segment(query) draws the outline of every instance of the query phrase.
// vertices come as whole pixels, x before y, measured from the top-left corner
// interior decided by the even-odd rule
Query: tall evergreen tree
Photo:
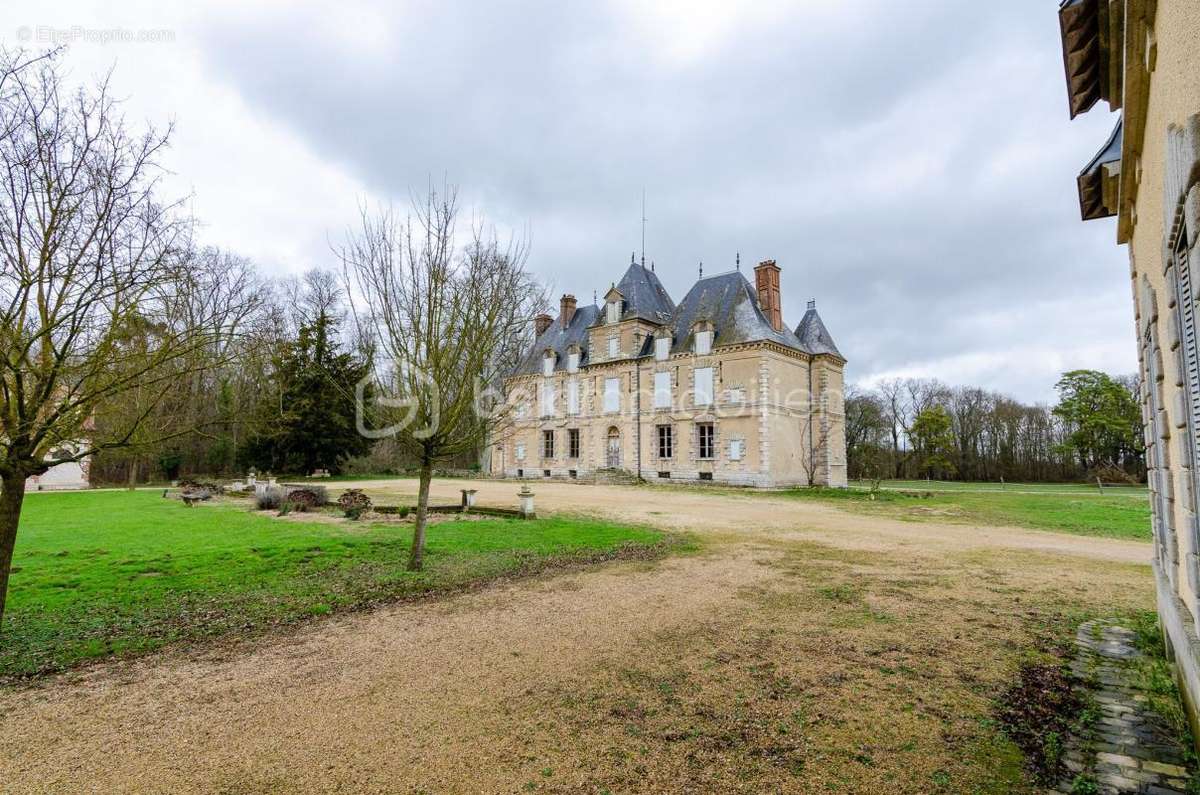
[[[317,468],[336,472],[347,457],[369,452],[371,441],[358,433],[356,425],[355,385],[370,372],[370,363],[366,358],[344,350],[338,340],[338,321],[323,308],[311,322],[301,324],[296,339],[283,345],[274,359],[277,401],[264,401],[253,433],[242,446],[240,457],[243,463],[272,471],[309,473]]]

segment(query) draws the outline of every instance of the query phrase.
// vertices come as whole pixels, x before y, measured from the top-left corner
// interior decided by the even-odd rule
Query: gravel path
[[[535,483],[539,512],[578,511],[697,532],[709,540],[704,554],[651,564],[628,563],[490,588],[480,592],[315,622],[285,637],[212,646],[100,666],[27,691],[0,692],[0,790],[7,792],[303,792],[511,792],[530,776],[547,776],[587,766],[591,748],[573,746],[529,694],[577,692],[600,670],[621,670],[657,653],[656,640],[746,616],[746,593],[770,593],[787,575],[778,560],[814,542],[854,553],[875,552],[936,566],[949,557],[983,553],[1061,559],[1045,576],[1084,588],[1092,570],[1148,561],[1149,544],[1003,528],[983,528],[890,521],[797,501],[686,490],[645,492],[626,488]],[[434,500],[455,500],[462,487],[478,488],[481,504],[513,504],[516,488],[512,483],[447,481],[434,484]],[[412,493],[415,482],[384,481],[360,484],[379,497]],[[1127,576],[1149,588],[1149,578],[1138,568]]]

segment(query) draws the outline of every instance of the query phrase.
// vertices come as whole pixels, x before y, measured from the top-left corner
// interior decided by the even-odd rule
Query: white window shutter
[[[712,343],[712,331],[705,330],[696,332],[695,337],[695,353],[698,355],[707,355],[711,353]]]
[[[572,379],[568,385],[568,413],[571,415],[579,415],[579,383],[577,379]]]
[[[671,338],[667,337],[658,337],[655,341],[655,350],[656,360],[663,361],[669,357],[670,353]]]
[[[671,376],[670,372],[656,372],[654,378],[654,408],[670,408],[672,404],[671,381]]]
[[[620,378],[610,378],[605,380],[604,411],[607,413],[615,413],[620,411]]]
[[[698,406],[708,406],[713,404],[713,368],[709,367],[694,369],[694,403]]]

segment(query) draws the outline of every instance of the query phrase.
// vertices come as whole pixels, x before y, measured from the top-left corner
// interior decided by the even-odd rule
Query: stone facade
[[[1122,113],[1116,131],[1078,177],[1083,219],[1116,217],[1118,243],[1128,244],[1131,287],[1142,384],[1142,402],[1152,509],[1159,613],[1195,723],[1200,695],[1200,526],[1197,503],[1200,456],[1200,352],[1196,343],[1200,269],[1200,49],[1200,7],[1192,0],[1066,0],[1060,11],[1071,115],[1086,112],[1101,100]]]
[[[843,397],[843,360],[812,306],[796,333],[784,328],[779,304],[778,269],[773,262],[760,265],[758,290],[737,272],[700,279],[677,308],[652,272],[635,263],[605,297],[605,305],[576,308],[574,297],[564,295],[558,319],[541,318],[541,332],[528,357],[506,383],[508,419],[493,437],[490,462],[493,473],[508,477],[589,479],[606,474],[639,475],[653,481],[711,482],[751,486],[846,485]]]

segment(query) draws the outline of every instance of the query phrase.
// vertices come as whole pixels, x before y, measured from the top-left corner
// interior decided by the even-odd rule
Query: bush
[[[285,504],[290,510],[294,510],[298,512],[306,512],[322,505],[320,497],[313,489],[304,488],[291,490],[286,497]]]
[[[345,516],[348,518],[357,520],[364,513],[372,507],[372,503],[369,497],[363,493],[361,489],[351,489],[344,492],[337,501]]]
[[[327,487],[323,485],[311,484],[305,486],[305,490],[314,495],[316,501],[314,505],[318,507],[327,505],[330,503]]]
[[[255,505],[258,510],[279,510],[285,502],[285,496],[283,490],[277,487],[270,487],[255,496]]]

